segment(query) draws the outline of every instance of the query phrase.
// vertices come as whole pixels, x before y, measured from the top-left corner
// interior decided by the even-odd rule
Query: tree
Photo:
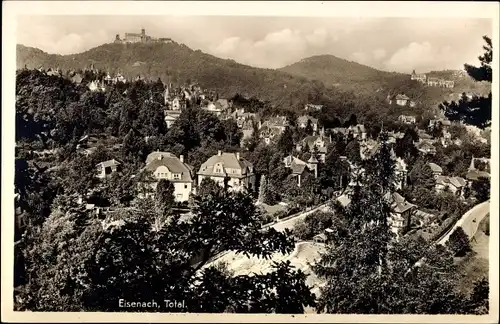
[[[352,139],[347,145],[345,149],[346,155],[349,161],[353,163],[360,163],[361,161],[360,149],[360,145],[357,139]]]
[[[294,147],[293,136],[293,130],[289,127],[287,126],[284,131],[281,135],[277,145],[278,150],[279,150],[285,154],[289,154],[293,151]]]
[[[305,134],[310,135],[314,134],[313,133],[313,128],[312,123],[310,119],[308,119],[307,122],[307,124],[305,128]]]
[[[470,100],[464,93],[458,102],[453,102],[449,103],[445,101],[439,107],[444,111],[445,115],[448,119],[461,121],[467,124],[474,125],[483,128],[487,127],[491,122],[492,96],[491,98],[491,91],[487,97],[479,97],[475,96]],[[493,55],[492,50],[492,42],[490,38],[486,36],[482,36],[486,44],[483,48],[485,53],[477,58],[481,63],[481,67],[476,67],[465,63],[464,67],[469,76],[478,82],[485,81],[491,83],[492,81],[492,71],[491,64]]]
[[[491,186],[490,179],[488,178],[481,177],[476,180],[472,182],[472,189],[478,202],[482,202],[486,201],[490,199],[490,188]]]
[[[434,176],[431,168],[426,160],[422,158],[417,159],[412,168],[408,174],[409,179],[412,187],[422,187],[430,190],[434,188],[435,182]]]
[[[267,194],[268,186],[267,181],[265,175],[262,175],[260,181],[260,185],[258,201],[261,203],[267,203]]]
[[[388,138],[387,133],[382,133],[380,136],[380,140],[381,144],[376,154],[371,158],[367,161],[366,166],[368,177],[371,177],[370,184],[378,184],[384,193],[393,192],[395,185],[395,162],[391,154],[391,149],[388,142]]]
[[[325,251],[312,270],[327,283],[322,287],[317,308],[318,313],[355,314],[442,314],[471,313],[470,309],[463,302],[468,298],[456,292],[455,287],[460,279],[456,272],[452,256],[447,249],[440,245],[434,246],[430,245],[421,237],[405,236],[393,241],[389,227],[386,221],[390,214],[390,207],[372,180],[378,178],[368,174],[361,186],[354,187],[349,205],[345,208],[338,204],[333,205],[336,217],[333,232],[328,234]],[[478,299],[482,303],[486,297],[483,292]]]
[[[164,179],[160,179],[157,184],[156,191],[155,199],[160,216],[166,215],[174,206],[175,202],[175,195],[174,197],[175,188],[173,183],[169,181]]]
[[[446,244],[447,246],[454,255],[462,255],[471,250],[470,242],[468,236],[464,231],[462,227],[457,227],[450,236],[449,239]]]
[[[320,234],[326,229],[331,227],[333,225],[332,220],[334,215],[330,212],[315,212],[315,213],[307,215],[304,220],[295,226],[293,232],[296,237],[301,240],[311,240],[315,235]]]
[[[273,229],[262,230],[262,216],[248,194],[216,189],[210,194],[196,197],[191,219],[187,222],[175,214],[161,229],[155,228],[153,223],[157,212],[151,202],[139,203],[135,209],[123,210],[107,215],[103,223],[88,214],[84,209],[61,207],[54,212],[26,250],[26,258],[28,283],[16,302],[16,309],[43,310],[120,311],[118,299],[143,301],[158,300],[185,300],[186,309],[168,311],[189,311],[214,312],[218,311],[251,312],[261,311],[299,313],[307,306],[314,306],[314,298],[305,282],[305,273],[295,270],[285,263],[276,264],[274,270],[266,275],[233,277],[208,263],[214,256],[223,251],[230,250],[240,253],[268,258],[275,252],[290,253],[293,249],[294,243],[289,231],[278,232]],[[162,311],[162,309],[145,309],[145,311]]]

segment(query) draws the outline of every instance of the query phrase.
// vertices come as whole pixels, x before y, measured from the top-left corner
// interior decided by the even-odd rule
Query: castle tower
[[[141,41],[144,42],[146,41],[146,37],[145,30],[143,27],[141,30]]]

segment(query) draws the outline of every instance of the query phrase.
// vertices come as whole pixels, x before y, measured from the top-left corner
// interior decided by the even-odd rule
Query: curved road
[[[461,227],[470,239],[475,235],[478,229],[479,224],[482,220],[489,212],[490,204],[489,200],[475,206],[464,214],[447,234],[436,243],[438,244],[445,245],[449,238],[456,228]]]

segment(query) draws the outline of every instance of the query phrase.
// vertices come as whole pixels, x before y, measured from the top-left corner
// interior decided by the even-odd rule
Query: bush
[[[467,252],[471,250],[471,248],[469,238],[467,234],[463,231],[462,227],[458,227],[450,236],[448,241],[446,244],[448,248],[454,255],[461,256],[465,254]]]

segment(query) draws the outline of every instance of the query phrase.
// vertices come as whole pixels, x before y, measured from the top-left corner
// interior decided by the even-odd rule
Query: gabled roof
[[[384,197],[391,205],[391,210],[394,212],[398,213],[402,213],[414,207],[416,207],[417,206],[406,201],[406,199],[399,194],[398,193],[394,193],[390,194],[388,192]]]
[[[307,115],[304,115],[297,118],[298,123],[307,123],[309,119],[313,125],[318,123],[318,119],[312,117]]]
[[[441,173],[443,172],[442,168],[438,165],[434,163],[431,162],[427,164],[429,165],[429,166],[433,172],[437,172]]]
[[[396,100],[408,100],[411,99],[407,96],[403,94],[399,94],[397,95],[396,96]]]
[[[97,164],[97,166],[100,166],[104,168],[114,166],[120,165],[122,163],[120,163],[114,159],[111,160],[105,161],[104,161]]]
[[[192,168],[186,164],[180,161],[181,160],[171,153],[167,152],[154,152],[149,154],[146,161],[146,165],[145,169],[152,172],[157,171],[158,167],[163,166],[167,168],[171,173],[181,174],[181,178],[179,180],[175,179],[169,179],[169,181],[176,182],[191,182],[192,180],[191,174]]]
[[[446,186],[451,185],[457,188],[459,188],[463,187],[467,184],[466,180],[460,177],[452,177],[442,176],[438,176],[436,180],[436,184]]]
[[[466,178],[470,180],[477,180],[480,178],[490,178],[490,174],[484,171],[474,170],[472,170],[467,173]]]
[[[229,107],[229,103],[227,99],[218,99],[215,103],[216,107],[219,109],[223,110],[227,110]]]
[[[216,164],[221,163],[223,168],[223,173],[226,173],[226,168],[235,169],[240,169],[243,176],[249,173],[253,173],[253,166],[250,162],[245,159],[241,158],[238,160],[236,153],[222,153],[219,155],[215,155],[211,157],[204,163],[200,167],[198,174],[209,175],[215,174],[214,173],[214,168]],[[238,176],[232,174],[230,176]],[[220,173],[215,173],[217,175]]]
[[[308,136],[303,139],[302,142],[303,144],[309,146],[307,147],[312,148],[317,140],[320,139],[326,142],[327,138],[325,136],[319,135],[311,135],[313,136]]]

